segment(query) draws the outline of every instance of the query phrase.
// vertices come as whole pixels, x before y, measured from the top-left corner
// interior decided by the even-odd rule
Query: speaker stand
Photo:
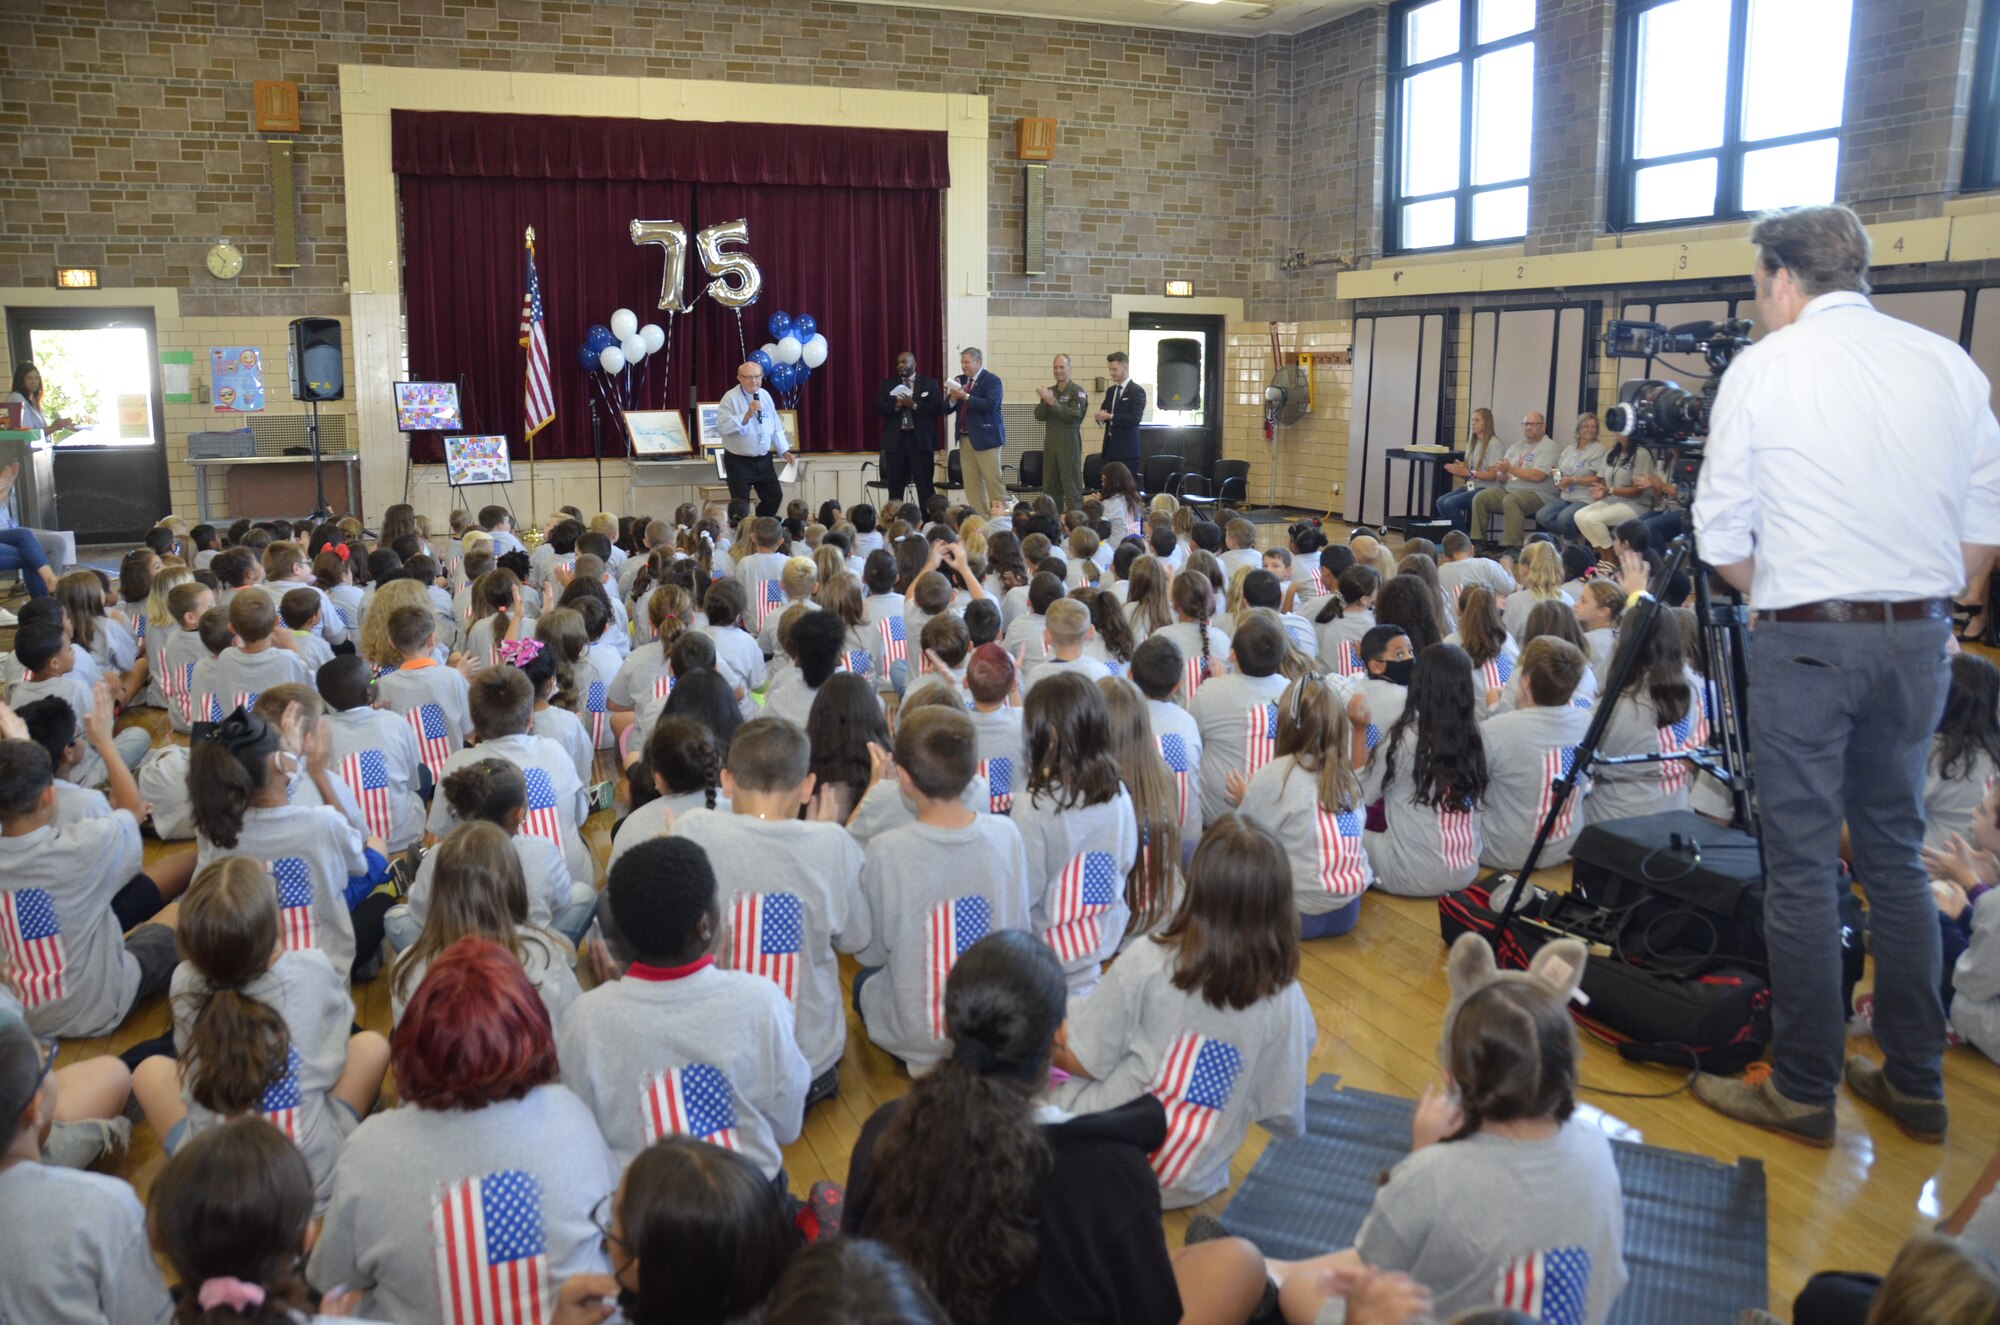
[[[1242,517],[1254,524],[1288,524],[1289,520],[1286,514],[1277,508],[1277,478],[1278,436],[1281,425],[1273,423],[1269,446],[1269,459],[1267,485],[1267,505],[1263,508],[1244,512]]]
[[[309,402],[310,408],[308,427],[309,441],[313,465],[316,499],[311,517],[316,523],[323,522],[331,517],[332,513],[324,488],[319,415],[319,401],[315,399]]]

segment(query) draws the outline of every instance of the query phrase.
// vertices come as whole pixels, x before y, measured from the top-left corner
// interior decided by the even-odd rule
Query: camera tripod
[[[1591,768],[1683,761],[1722,780],[1732,801],[1731,826],[1759,838],[1747,728],[1747,613],[1740,594],[1731,589],[1719,603],[1711,593],[1707,568],[1698,559],[1692,532],[1675,540],[1662,567],[1649,587],[1649,593],[1622,622],[1618,647],[1590,726],[1576,747],[1569,771],[1552,782],[1549,810],[1495,920],[1503,927],[1524,908],[1530,879],[1565,808]],[[1679,628],[1666,618],[1665,593],[1676,573],[1690,573],[1706,657],[1709,686],[1715,697],[1707,743],[1695,749],[1616,756],[1599,755],[1598,749],[1613,712],[1629,687],[1645,644],[1654,630]],[[1703,696],[1697,691],[1692,701],[1700,705]]]

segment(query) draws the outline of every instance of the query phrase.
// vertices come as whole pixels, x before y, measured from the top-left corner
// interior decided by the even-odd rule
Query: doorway
[[[1207,478],[1221,455],[1223,318],[1214,316],[1156,313],[1131,313],[1128,324],[1128,352],[1133,379],[1147,389],[1147,410],[1141,425],[1141,460],[1160,454],[1178,454],[1183,472]]]
[[[153,311],[146,308],[9,308],[6,323],[14,361],[34,362],[45,380],[45,415],[66,420],[68,427],[52,430],[55,498],[60,526],[83,543],[133,543],[171,510],[161,384]]]

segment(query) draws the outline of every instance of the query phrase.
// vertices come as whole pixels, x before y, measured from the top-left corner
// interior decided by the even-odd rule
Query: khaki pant
[[[1576,513],[1575,521],[1577,530],[1591,546],[1600,549],[1612,548],[1614,531],[1621,523],[1639,518],[1650,513],[1650,509],[1619,498],[1606,498],[1590,504]]]
[[[1540,491],[1524,490],[1510,492],[1497,488],[1481,489],[1475,496],[1472,507],[1470,536],[1479,541],[1487,539],[1492,516],[1502,514],[1504,531],[1502,545],[1509,548],[1521,548],[1525,538],[1525,521],[1534,516],[1549,499]]]
[[[1059,512],[1064,513],[1081,509],[1083,497],[1081,445],[1079,437],[1067,432],[1062,438],[1045,440],[1043,491],[1054,499]]]
[[[991,501],[1007,502],[1008,494],[999,472],[1004,447],[996,447],[981,451],[961,442],[958,447],[965,490],[965,502],[982,515],[989,511]]]

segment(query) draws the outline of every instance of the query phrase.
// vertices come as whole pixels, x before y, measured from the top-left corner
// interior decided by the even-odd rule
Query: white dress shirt
[[[1906,600],[1955,595],[1965,584],[1961,543],[2000,544],[2000,426],[1991,409],[1988,381],[1958,344],[1875,310],[1861,293],[1826,293],[1807,302],[1796,323],[1769,334],[1739,355],[1722,380],[1694,505],[1700,553],[1712,565],[1728,565],[1756,557],[1751,603],[1761,611],[1833,599]],[[1886,533],[1879,554],[1856,542],[1853,531],[1863,523]]]
[[[762,404],[761,414],[751,417],[752,398],[736,385],[723,395],[717,413],[717,428],[725,450],[741,456],[756,457],[765,455],[782,456],[788,450],[788,443],[774,402],[768,391],[759,388],[755,396]]]

